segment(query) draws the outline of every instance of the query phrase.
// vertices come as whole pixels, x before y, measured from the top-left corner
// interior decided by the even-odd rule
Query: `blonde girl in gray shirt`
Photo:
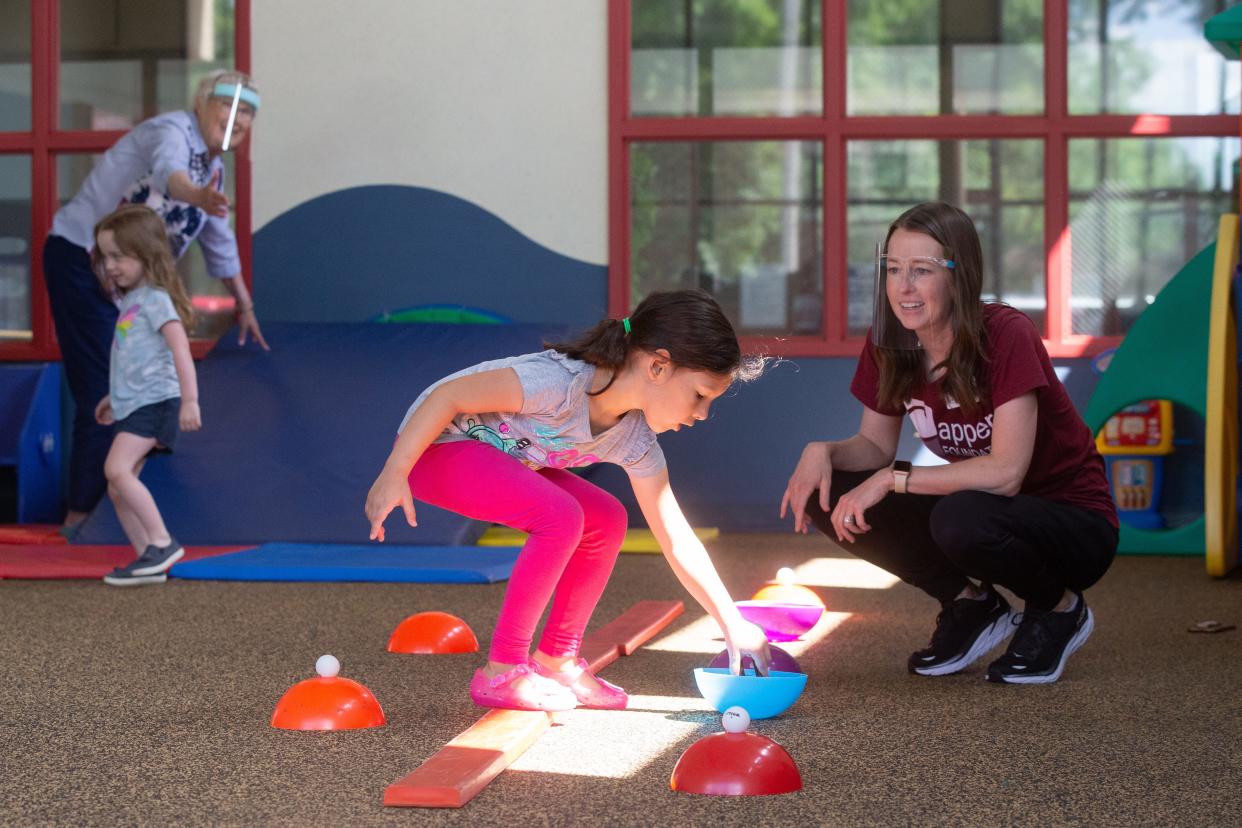
[[[150,492],[138,477],[149,454],[171,450],[180,430],[193,431],[201,427],[197,379],[186,330],[193,325],[193,310],[170,254],[163,220],[146,206],[126,205],[101,220],[94,230],[93,264],[106,293],[115,299],[119,313],[111,350],[109,392],[95,407],[96,421],[113,427],[114,437],[104,465],[109,494],[122,527],[139,556],[134,562],[105,576],[106,584],[121,586],[165,582],[167,570],[185,554],[182,547],[169,533]]]

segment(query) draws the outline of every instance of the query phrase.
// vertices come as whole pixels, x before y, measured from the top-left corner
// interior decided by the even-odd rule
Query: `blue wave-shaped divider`
[[[607,313],[607,268],[562,255],[535,242],[493,214],[469,201],[433,189],[396,185],[372,185],[336,191],[305,201],[266,224],[254,236],[255,299],[261,308],[260,319],[299,322],[351,322],[367,320],[383,312],[416,305],[436,303],[470,305],[503,314],[517,322],[554,323],[586,328]]]

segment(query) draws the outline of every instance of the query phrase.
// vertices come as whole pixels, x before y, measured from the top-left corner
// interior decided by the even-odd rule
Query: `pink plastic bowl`
[[[761,627],[770,641],[777,642],[796,640],[816,625],[824,612],[824,607],[759,600],[735,602],[743,618]]]

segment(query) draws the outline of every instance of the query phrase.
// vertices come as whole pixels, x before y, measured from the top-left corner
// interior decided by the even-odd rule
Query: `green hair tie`
[[[626,335],[629,335],[631,332],[631,326],[630,321],[628,317],[622,319],[623,327]]]

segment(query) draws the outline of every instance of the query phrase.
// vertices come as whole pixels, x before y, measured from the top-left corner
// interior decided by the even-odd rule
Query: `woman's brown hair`
[[[101,220],[94,228],[95,247],[92,252],[92,261],[96,274],[107,293],[111,294],[115,288],[109,284],[103,268],[102,254],[99,249],[98,238],[102,231],[111,231],[118,250],[140,262],[147,281],[168,293],[182,323],[188,331],[193,327],[196,317],[186,290],[175,267],[164,223],[160,216],[144,205],[129,204],[121,207]]]
[[[954,206],[940,202],[929,202],[918,205],[906,211],[893,222],[888,231],[884,246],[886,252],[892,235],[899,229],[926,235],[937,241],[943,249],[942,255],[956,264],[949,272],[949,323],[952,334],[952,344],[946,358],[929,371],[933,374],[942,367],[945,371],[942,383],[943,392],[956,401],[967,415],[976,414],[988,392],[982,379],[984,365],[987,361],[982,309],[982,253],[977,231],[969,216]],[[906,400],[911,399],[915,389],[926,381],[927,375],[921,352],[877,347],[875,351],[879,370],[878,402],[883,408],[900,410]]]

